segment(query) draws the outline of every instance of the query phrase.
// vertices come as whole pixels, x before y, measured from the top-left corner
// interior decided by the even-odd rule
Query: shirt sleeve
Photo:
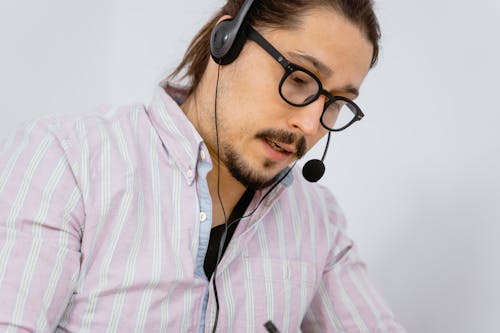
[[[346,235],[345,230],[346,225],[344,216],[338,207],[333,197],[329,194],[333,203],[330,207],[329,218],[334,227],[331,232],[334,246],[331,251],[319,285],[301,327],[304,332],[346,332],[395,333],[405,332],[404,328],[396,321],[393,314],[368,278],[364,262],[360,259],[357,249],[350,238]]]
[[[53,331],[62,317],[73,292],[79,275],[80,259],[80,241],[84,217],[81,193],[75,179],[75,175],[65,154],[62,142],[51,133],[50,126],[38,121],[27,125],[16,132],[0,146],[0,331],[25,332],[44,332]]]

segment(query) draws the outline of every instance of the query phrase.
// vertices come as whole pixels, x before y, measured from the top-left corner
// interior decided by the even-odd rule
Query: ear
[[[234,18],[231,16],[226,14],[222,16],[218,19],[217,24],[218,24],[223,21],[231,20]]]

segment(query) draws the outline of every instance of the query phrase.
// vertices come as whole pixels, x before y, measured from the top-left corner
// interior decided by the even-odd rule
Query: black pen
[[[279,333],[279,331],[273,323],[272,321],[269,321],[265,323],[264,326],[266,328],[267,332],[274,333]]]

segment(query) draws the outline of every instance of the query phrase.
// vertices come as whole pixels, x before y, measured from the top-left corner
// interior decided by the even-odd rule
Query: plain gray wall
[[[378,0],[376,4],[383,32],[381,59],[378,65],[367,77],[359,102],[366,114],[365,119],[348,131],[335,136],[327,158],[327,174],[322,181],[335,193],[348,217],[350,234],[355,239],[368,266],[370,275],[397,315],[410,332],[500,332],[500,176],[500,136],[497,130],[500,118],[497,102],[500,50],[500,1],[484,0],[480,2]],[[0,0],[0,133],[3,137],[22,121],[45,114],[88,112],[103,103],[149,102],[155,86],[178,62],[194,33],[222,1],[192,1],[176,2],[148,0],[131,1]],[[324,146],[321,142],[308,156],[319,157]]]

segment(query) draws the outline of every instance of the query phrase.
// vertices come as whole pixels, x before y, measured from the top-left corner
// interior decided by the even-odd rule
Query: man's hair
[[[373,46],[373,51],[371,67],[375,65],[378,59],[379,50],[380,30],[379,24],[373,8],[373,0],[255,0],[246,17],[246,22],[254,27],[292,29],[299,26],[301,17],[306,11],[317,8],[326,7],[334,10],[345,17],[362,31]],[[210,39],[211,31],[223,15],[228,15],[235,17],[245,0],[227,0],[226,4],[216,13],[210,21],[205,24],[192,40],[181,62],[173,72],[168,76],[167,86],[173,93],[182,91],[188,95],[195,91],[206,69],[210,56]],[[181,87],[177,84],[169,83],[176,78],[187,79],[187,86]]]

